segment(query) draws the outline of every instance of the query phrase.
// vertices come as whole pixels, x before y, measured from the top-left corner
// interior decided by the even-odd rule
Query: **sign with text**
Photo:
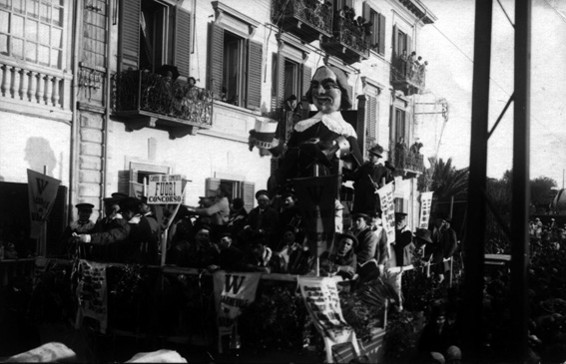
[[[80,328],[84,317],[89,317],[99,322],[99,331],[104,334],[106,331],[108,324],[107,284],[106,271],[108,264],[92,262],[84,260],[80,260],[78,269],[79,279],[76,291],[76,296],[78,300],[78,305],[75,328]]]
[[[298,276],[298,282],[302,296],[310,316],[315,326],[323,337],[327,354],[327,362],[332,362],[331,349],[334,345],[351,341],[354,346],[355,351],[359,353],[359,348],[357,348],[357,341],[354,330],[345,320],[342,313],[336,280],[334,277],[314,277]]]
[[[219,271],[214,273],[214,291],[217,310],[217,324],[220,335],[231,334],[236,319],[241,313],[242,308],[254,302],[257,289],[261,273],[228,273],[224,271]]]
[[[433,192],[422,192],[420,197],[421,203],[420,213],[419,228],[428,229],[430,218],[431,207]]]
[[[164,204],[181,203],[183,199],[182,192],[183,188],[182,177],[181,175],[171,175],[157,174],[148,176],[148,181],[147,200],[148,204]]]
[[[380,199],[381,205],[383,226],[387,234],[388,242],[391,243],[395,241],[395,208],[393,190],[393,182],[390,182],[380,189],[379,188],[378,192]]]
[[[46,220],[53,206],[57,193],[58,188],[61,182],[56,179],[29,169],[27,170],[28,180],[28,191],[30,218],[30,237],[36,239],[40,237],[42,229],[42,226]]]

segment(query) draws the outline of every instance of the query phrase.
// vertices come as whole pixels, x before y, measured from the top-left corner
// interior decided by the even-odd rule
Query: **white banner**
[[[40,237],[42,231],[42,227],[52,208],[56,197],[58,188],[61,182],[56,179],[29,169],[27,170],[28,180],[28,191],[30,218],[30,237],[36,239]]]
[[[241,308],[254,302],[258,284],[260,279],[261,273],[228,273],[224,271],[219,271],[214,273],[214,289],[216,306],[218,331],[220,335],[231,334],[237,317],[241,314]]]
[[[428,229],[429,225],[431,208],[433,193],[432,191],[430,192],[422,192],[420,196],[420,211],[419,228]]]
[[[351,342],[354,347],[354,351],[359,355],[359,349],[355,333],[351,326],[346,322],[342,314],[336,281],[336,277],[316,277],[298,276],[298,283],[305,303],[308,311],[317,329],[321,334],[325,343],[326,359],[327,362],[333,362],[332,355],[332,346],[341,343]]]
[[[384,228],[387,234],[388,241],[389,245],[395,241],[395,208],[393,192],[393,182],[390,182],[383,187],[378,190],[378,193],[380,197],[381,206],[382,214],[382,219]]]
[[[78,285],[76,291],[78,302],[78,306],[75,326],[78,330],[82,324],[83,317],[90,317],[99,322],[99,329],[101,333],[105,334],[108,324],[107,284],[107,278],[106,274],[107,264],[91,262],[84,260],[80,260],[78,269],[79,279]]]
[[[148,176],[148,183],[147,200],[148,204],[166,204],[181,203],[183,200],[182,191],[183,193],[183,184],[181,175],[169,175],[157,174]]]

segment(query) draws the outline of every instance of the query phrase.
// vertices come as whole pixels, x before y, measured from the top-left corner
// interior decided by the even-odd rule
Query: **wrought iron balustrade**
[[[403,146],[397,145],[394,149],[392,155],[392,162],[396,169],[404,171],[409,171],[421,173],[424,171],[424,158],[422,154],[413,151]]]
[[[272,21],[279,26],[298,33],[309,41],[316,39],[321,32],[327,35],[332,35],[333,8],[332,4],[328,2],[323,2],[316,0],[272,0],[273,8]],[[311,31],[305,30],[301,31],[302,26],[306,24],[311,27]],[[294,20],[300,21],[304,24],[296,23]]]
[[[191,87],[185,82],[175,81],[170,77],[139,70],[128,70],[114,75],[113,100],[113,108],[115,113],[119,115],[133,114],[143,112],[155,114],[158,119],[164,119],[184,124],[206,128],[211,126],[212,122],[213,97],[212,92],[195,86]]]
[[[408,87],[417,88],[421,90],[425,88],[426,70],[426,64],[418,64],[409,60],[409,59],[402,57],[397,57],[392,65],[391,72],[391,79],[394,84],[400,85],[403,87]]]
[[[368,57],[369,53],[368,43],[366,40],[366,36],[363,27],[361,27],[351,20],[339,18],[340,19],[336,22],[335,31],[335,37],[337,37],[340,42],[346,45],[359,53],[363,56]]]

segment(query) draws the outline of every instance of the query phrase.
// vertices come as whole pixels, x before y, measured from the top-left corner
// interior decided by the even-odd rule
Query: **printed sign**
[[[420,202],[421,204],[420,213],[419,228],[428,229],[430,218],[431,206],[432,202],[433,192],[422,192],[420,196]]]
[[[29,169],[27,170],[28,180],[28,190],[30,217],[30,237],[36,239],[40,237],[42,229],[42,226],[49,214],[53,206],[57,193],[57,191],[61,181]]]
[[[148,204],[162,204],[181,203],[183,200],[182,192],[183,188],[182,177],[181,175],[168,175],[158,174],[148,176],[148,183],[147,200]]]
[[[224,271],[219,271],[214,273],[214,289],[217,312],[217,323],[220,335],[231,334],[236,319],[241,313],[241,308],[250,304],[254,301],[261,273],[228,273]]]
[[[380,198],[382,214],[382,219],[384,228],[387,234],[388,242],[391,243],[395,241],[395,207],[393,193],[393,182],[390,182],[380,189],[378,191]]]
[[[76,293],[78,301],[78,307],[75,326],[78,330],[82,324],[83,317],[89,317],[94,319],[99,322],[99,331],[104,334],[106,331],[108,323],[107,284],[106,272],[107,264],[91,262],[84,260],[80,260],[78,269],[78,273],[80,278],[77,286]]]
[[[324,339],[327,355],[327,362],[332,362],[331,347],[337,344],[351,342],[354,346],[355,351],[359,352],[356,336],[352,328],[345,320],[342,314],[336,281],[335,277],[314,277],[298,276],[298,282],[304,302],[317,330],[320,332]]]

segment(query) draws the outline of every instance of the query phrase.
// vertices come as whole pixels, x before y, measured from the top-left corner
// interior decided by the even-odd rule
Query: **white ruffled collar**
[[[357,138],[357,134],[352,125],[345,121],[342,116],[340,112],[335,112],[327,114],[325,113],[319,112],[311,118],[300,121],[293,128],[298,132],[302,132],[319,122],[321,122],[331,131],[346,137],[352,137]]]

